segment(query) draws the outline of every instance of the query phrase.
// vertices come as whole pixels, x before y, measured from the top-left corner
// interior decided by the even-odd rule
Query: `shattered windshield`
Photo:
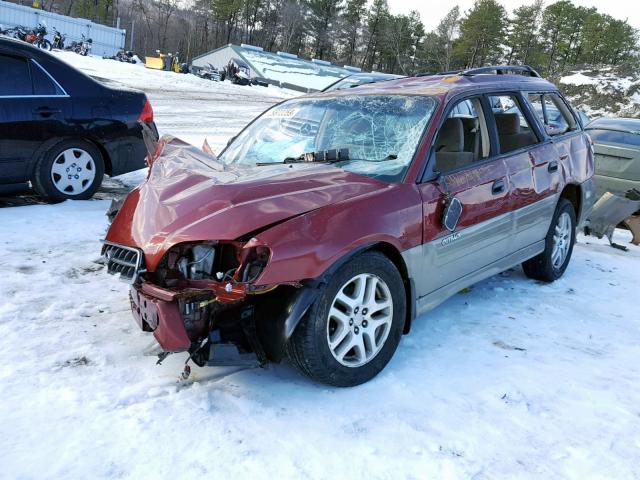
[[[322,152],[339,151],[343,153],[333,163],[340,168],[386,181],[397,181],[402,178],[412,159],[423,132],[436,106],[434,98],[423,96],[388,95],[354,95],[331,98],[310,98],[293,100],[274,107],[239,134],[219,158],[224,163],[248,166],[276,163],[298,159],[311,152]]]

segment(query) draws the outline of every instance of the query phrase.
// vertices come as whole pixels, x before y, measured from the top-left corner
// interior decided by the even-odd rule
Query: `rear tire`
[[[530,278],[546,282],[553,282],[563,275],[569,263],[576,238],[576,214],[573,205],[566,198],[561,198],[554,213],[550,227],[545,239],[545,250],[540,254],[526,261],[522,265],[525,274]]]
[[[52,203],[67,200],[83,200],[91,198],[100,186],[104,175],[104,162],[100,151],[92,144],[86,141],[78,139],[61,141],[43,153],[37,163],[32,181],[33,186],[37,193]]]
[[[287,354],[293,365],[303,373],[316,381],[331,385],[343,387],[359,385],[373,378],[386,366],[398,346],[403,329],[406,311],[406,297],[403,280],[395,266],[387,257],[378,252],[367,252],[355,257],[336,271],[330,279],[287,344]]]

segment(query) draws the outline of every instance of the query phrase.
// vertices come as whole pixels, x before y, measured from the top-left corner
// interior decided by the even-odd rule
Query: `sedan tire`
[[[288,357],[299,370],[316,381],[336,386],[345,387],[362,384],[377,375],[389,362],[399,343],[406,315],[406,297],[403,279],[394,264],[380,252],[366,252],[355,257],[337,270],[324,287],[318,298],[294,333],[287,346]]]
[[[51,202],[57,202],[67,200],[83,200],[91,198],[100,186],[104,175],[104,162],[100,151],[92,144],[83,140],[74,139],[60,142],[49,149],[41,156],[37,164],[32,182],[33,186],[37,193]]]

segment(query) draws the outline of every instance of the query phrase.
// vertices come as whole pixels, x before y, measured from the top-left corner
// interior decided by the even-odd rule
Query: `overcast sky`
[[[458,4],[463,13],[473,6],[475,0],[388,0],[391,12],[395,14],[407,13],[414,9],[419,11],[422,20],[428,32],[434,28],[449,10]],[[620,19],[627,19],[633,27],[640,29],[640,0],[573,0],[573,4],[589,7],[596,7],[599,11]],[[532,3],[531,1],[515,0],[500,0],[502,4],[510,13],[519,6]],[[547,0],[545,4],[553,3],[553,0]]]

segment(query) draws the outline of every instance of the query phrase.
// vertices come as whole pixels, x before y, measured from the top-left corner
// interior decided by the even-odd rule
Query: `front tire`
[[[100,151],[92,144],[83,140],[76,139],[62,141],[52,147],[43,154],[38,161],[32,181],[33,186],[37,193],[51,202],[58,202],[66,200],[83,200],[91,198],[101,184],[104,174],[104,162]]]
[[[359,385],[375,377],[386,365],[394,354],[401,338],[406,312],[406,298],[403,280],[393,263],[380,252],[367,252],[355,257],[336,271],[324,287],[321,293],[287,344],[287,354],[294,366],[315,381],[342,387]]]
[[[546,282],[553,282],[563,275],[570,261],[576,238],[576,213],[572,204],[566,198],[561,198],[555,210],[549,230],[545,239],[545,250],[540,254],[526,261],[522,265],[525,274],[530,278]]]
[[[42,39],[38,44],[38,48],[50,51],[52,50],[52,45],[50,41],[46,39]]]

